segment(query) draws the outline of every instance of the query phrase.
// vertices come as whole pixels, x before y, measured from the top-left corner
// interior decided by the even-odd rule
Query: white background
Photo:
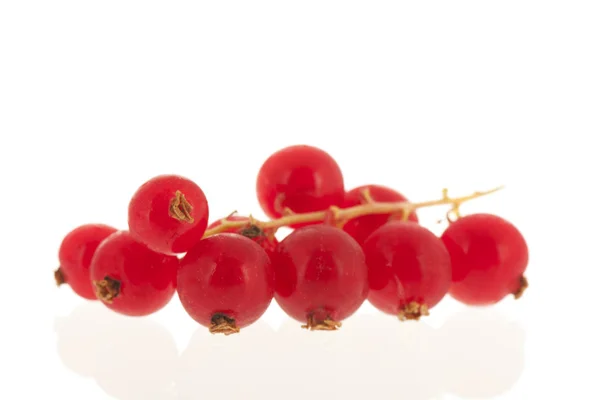
[[[353,399],[560,398],[599,399],[597,310],[600,263],[598,255],[598,136],[600,132],[600,14],[597,1],[240,1],[0,1],[0,185],[2,272],[0,357],[2,398],[11,399],[315,399]],[[165,310],[144,319],[126,319],[110,313],[102,305],[80,301],[67,287],[55,288],[52,276],[61,239],[70,230],[81,223],[102,222],[125,228],[128,198],[144,180],[161,173],[179,173],[197,181],[208,195],[212,221],[235,210],[262,216],[254,192],[256,173],[266,156],[282,147],[301,142],[328,150],[342,166],[348,188],[367,183],[390,185],[414,200],[435,199],[446,186],[456,195],[506,184],[504,191],[466,205],[463,212],[493,212],[515,223],[527,238],[531,255],[527,274],[532,285],[521,300],[507,299],[494,307],[473,310],[447,298],[419,323],[401,323],[366,306],[337,332],[305,332],[273,305],[261,321],[236,336],[212,336],[186,316],[176,297]],[[423,224],[440,233],[444,208],[421,212]]]

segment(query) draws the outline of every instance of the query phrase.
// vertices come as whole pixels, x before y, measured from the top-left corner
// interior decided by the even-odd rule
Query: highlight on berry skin
[[[468,306],[490,306],[509,298],[522,299],[529,283],[525,275],[529,264],[529,249],[523,233],[509,219],[487,212],[464,215],[459,211],[462,204],[497,192],[501,187],[453,197],[445,188],[437,198],[415,202],[391,181],[390,186],[368,182],[350,189],[346,189],[341,167],[332,156],[322,149],[307,145],[293,145],[276,151],[265,160],[257,172],[256,196],[268,220],[258,220],[250,214],[213,216],[209,226],[209,208],[204,191],[194,180],[180,175],[158,175],[141,184],[123,207],[127,212],[127,229],[121,230],[98,222],[76,226],[61,239],[58,249],[58,267],[52,271],[57,286],[70,288],[80,298],[101,303],[107,311],[131,317],[147,316],[164,308],[176,294],[187,316],[211,333],[228,336],[242,332],[261,318],[273,302],[277,303],[287,316],[307,331],[337,331],[366,302],[400,323],[415,323],[433,313],[446,297],[451,297]],[[441,218],[446,217],[447,228],[438,236],[417,217],[419,209],[438,206]],[[286,237],[276,236],[280,228],[292,228]]]

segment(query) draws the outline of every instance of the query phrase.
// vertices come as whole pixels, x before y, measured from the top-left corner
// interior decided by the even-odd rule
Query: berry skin
[[[367,267],[362,249],[354,239],[341,229],[326,225],[312,225],[295,230],[282,241],[274,258],[276,282],[275,287],[275,299],[284,311],[294,319],[307,324],[303,327],[311,329],[333,330],[340,326],[340,322],[350,316],[362,305],[368,295]]]
[[[250,218],[245,216],[231,215],[225,219],[229,221],[247,221],[248,225],[241,228],[231,228],[224,231],[224,232],[240,234],[251,239],[260,245],[270,257],[275,252],[278,244],[278,241],[272,233],[266,232],[258,227],[250,224]],[[222,218],[210,224],[207,229],[211,229],[221,225]]]
[[[377,214],[367,215],[352,219],[346,222],[342,228],[348,233],[361,245],[363,245],[368,236],[378,228],[390,220],[402,220],[403,216],[401,212],[399,215],[383,214]],[[378,185],[365,185],[353,189],[347,192],[344,199],[343,208],[347,208],[364,204],[366,201],[363,194],[366,189],[370,195],[371,199],[377,202],[404,202],[408,201],[406,197],[390,188]],[[417,214],[414,211],[409,214],[408,219],[410,221],[418,222]]]
[[[205,195],[201,188],[189,179],[175,175],[163,175],[152,178],[142,185],[133,196],[129,204],[128,217],[129,230],[136,239],[155,251],[165,254],[172,255],[186,252],[201,239],[207,227],[209,210]]]
[[[69,285],[76,294],[83,298],[90,300],[97,300],[90,278],[90,266],[92,258],[97,248],[101,242],[117,230],[113,227],[102,224],[88,224],[77,227],[67,234],[64,238],[60,246],[58,256],[60,264],[59,268],[55,272],[55,277],[58,285],[65,283]]]
[[[441,301],[448,291],[451,283],[451,267],[449,254],[441,240],[430,231],[414,222],[392,221],[382,226],[370,235],[363,246],[369,271],[369,302],[383,312],[399,316],[400,320],[411,319],[418,319]]]
[[[472,214],[461,218],[450,224],[441,237],[450,255],[452,264],[452,283],[449,294],[457,300],[469,305],[489,305],[497,303],[507,295],[514,294],[516,298],[520,297],[527,286],[527,282],[523,275],[528,263],[528,247],[524,238],[516,227],[501,217],[489,214]]]
[[[344,198],[344,183],[341,170],[337,163],[329,154],[322,150],[314,147],[303,145],[298,145],[285,148],[271,155],[262,165],[257,178],[256,189],[259,202],[264,212],[271,218],[279,218],[287,212],[301,213],[324,210],[332,206],[340,206]],[[309,224],[305,223],[292,226],[296,228]]]
[[[175,293],[176,275],[179,259],[175,256],[165,255],[151,250],[143,244],[135,240],[132,234],[127,231],[119,231],[108,237],[98,248],[92,260],[90,272],[92,282],[95,288],[97,297],[109,308],[121,314],[132,316],[143,316],[151,314],[163,308],[171,299]]]
[[[202,240],[182,258],[177,275],[178,295],[185,310],[197,323],[210,328],[211,333],[235,333],[259,319],[264,313],[273,299],[274,287],[274,280],[271,262],[265,251],[256,243],[250,239],[241,235],[232,233],[219,233]]]

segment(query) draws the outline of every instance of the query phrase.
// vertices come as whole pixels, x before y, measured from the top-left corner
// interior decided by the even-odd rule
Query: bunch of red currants
[[[518,299],[528,285],[524,273],[528,263],[528,248],[524,237],[516,227],[501,217],[490,214],[458,215],[458,204],[471,198],[451,199],[446,195],[439,201],[412,203],[400,193],[381,185],[366,185],[346,191],[340,166],[328,153],[312,146],[298,145],[285,148],[271,155],[259,170],[256,188],[261,207],[271,220],[263,223],[250,216],[229,215],[208,225],[209,209],[205,195],[197,184],[181,176],[163,175],[149,180],[136,191],[129,204],[128,231],[100,224],[87,224],[76,228],[63,239],[59,252],[60,267],[54,272],[57,284],[67,284],[83,298],[100,301],[114,311],[131,316],[144,316],[160,310],[177,294],[186,312],[195,320],[215,333],[234,333],[258,320],[274,299],[285,312],[311,330],[335,330],[367,300],[382,312],[397,316],[402,320],[416,320],[425,315],[448,294],[468,305],[491,305],[512,294]],[[420,224],[416,210],[422,206],[452,204],[456,217],[439,237]],[[292,232],[280,242],[275,236],[277,227],[292,227]]]

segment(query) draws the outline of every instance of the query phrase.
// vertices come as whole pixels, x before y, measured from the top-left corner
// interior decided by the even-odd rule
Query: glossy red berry
[[[353,314],[364,302],[368,294],[367,267],[362,249],[354,239],[341,229],[326,225],[305,226],[294,231],[281,242],[274,258],[276,285],[275,299],[284,311],[294,319],[306,323],[306,327],[312,329],[336,329],[340,322]]]
[[[501,217],[489,214],[474,214],[465,216],[450,224],[441,237],[449,252],[452,264],[452,284],[449,292],[454,298],[466,304],[473,305],[490,305],[498,302],[508,295],[513,293],[518,299],[528,284],[524,277],[524,273],[528,264],[528,247],[522,234],[514,225]]]
[[[55,272],[55,277],[57,285],[68,284],[76,294],[86,299],[93,300],[97,300],[90,278],[90,266],[92,258],[97,248],[103,240],[116,231],[113,227],[102,224],[88,224],[77,227],[67,234],[64,238],[60,246],[58,256],[60,264],[59,268]]]
[[[378,185],[365,185],[353,189],[347,192],[344,199],[343,208],[347,208],[363,204],[368,201],[365,197],[366,190],[373,201],[387,203],[400,202],[404,202],[408,201],[405,196],[390,188]],[[404,214],[400,213],[396,215],[386,214],[375,214],[367,215],[355,218],[348,221],[344,224],[343,229],[348,233],[361,245],[363,245],[368,236],[378,228],[390,220],[402,220]],[[417,214],[414,211],[409,214],[408,219],[410,221],[418,222]]]
[[[332,206],[339,206],[344,200],[344,183],[341,170],[337,163],[329,154],[322,150],[314,147],[303,145],[297,145],[282,149],[270,156],[261,167],[258,175],[256,187],[259,203],[266,214],[272,218],[278,218],[285,214],[286,210],[298,213],[324,210]]]
[[[209,211],[207,201],[204,193],[200,187],[190,180],[180,176],[172,175],[162,175],[151,179],[142,185],[133,196],[129,204],[128,217],[129,230],[136,239],[155,251],[170,255],[186,252],[201,239],[207,227]]]
[[[171,299],[175,293],[176,275],[179,259],[175,256],[165,255],[151,250],[146,246],[135,240],[129,231],[120,231],[113,234],[103,241],[92,258],[90,273],[97,297],[109,308],[119,313],[131,316],[142,316],[151,314],[163,308]]]
[[[363,246],[369,271],[369,302],[385,313],[396,315],[403,319],[417,319],[423,315],[427,315],[429,310],[439,303],[447,293],[451,282],[451,271],[450,258],[441,240],[430,231],[414,222],[392,221],[382,226],[370,235]]]
[[[184,308],[193,319],[202,325],[210,328],[212,333],[234,333],[258,320],[266,310],[272,301],[274,289],[273,274],[271,262],[265,251],[255,242],[241,235],[232,233],[220,233],[203,239],[182,258],[177,276],[178,295]]]
[[[267,253],[270,257],[275,252],[278,244],[278,241],[271,232],[266,232],[257,226],[250,223],[250,218],[245,216],[231,215],[225,219],[229,221],[241,221],[248,222],[248,224],[242,227],[228,229],[222,232],[235,233],[240,234],[251,239],[261,246]],[[211,229],[221,225],[223,219],[219,219],[210,224],[207,229]]]

